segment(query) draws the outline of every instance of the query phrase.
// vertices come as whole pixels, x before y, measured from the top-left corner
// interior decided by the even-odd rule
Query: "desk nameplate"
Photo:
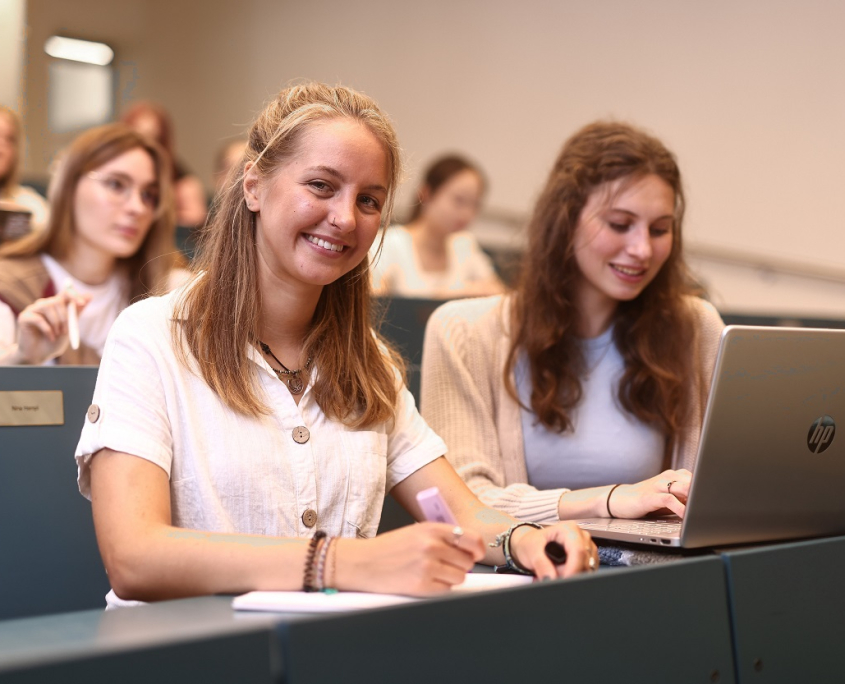
[[[47,391],[0,391],[0,426],[33,426],[64,425],[63,392],[56,390]]]

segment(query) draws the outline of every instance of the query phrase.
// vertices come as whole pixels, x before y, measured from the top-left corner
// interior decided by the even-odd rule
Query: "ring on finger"
[[[588,562],[588,566],[591,572],[596,570],[598,565],[597,561],[595,557],[591,555]]]
[[[453,540],[452,538],[452,543],[454,546],[458,546],[461,538],[464,534],[464,530],[460,526],[456,525],[452,530]]]
[[[671,489],[672,485],[676,483],[678,481],[669,481],[667,485],[667,492],[671,494]]]

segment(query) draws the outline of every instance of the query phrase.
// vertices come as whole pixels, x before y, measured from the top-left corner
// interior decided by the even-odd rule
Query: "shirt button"
[[[90,422],[95,423],[97,422],[100,416],[100,410],[99,405],[93,404],[88,407],[87,413],[87,417]]]
[[[310,431],[305,426],[300,426],[293,429],[292,436],[294,441],[299,444],[303,444],[307,442],[310,438]]]
[[[302,520],[305,525],[310,528],[315,527],[317,520],[317,513],[312,509],[307,509],[302,515]]]

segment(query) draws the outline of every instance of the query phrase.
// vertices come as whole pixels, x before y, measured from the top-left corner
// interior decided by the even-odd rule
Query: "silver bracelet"
[[[518,522],[510,527],[507,531],[501,533],[496,537],[495,541],[488,544],[490,548],[502,547],[505,560],[505,564],[501,566],[494,566],[496,572],[510,571],[525,575],[533,575],[533,572],[519,565],[514,558],[511,552],[511,538],[514,531],[520,527],[525,526],[529,526],[538,529],[542,529],[542,525],[532,522]]]

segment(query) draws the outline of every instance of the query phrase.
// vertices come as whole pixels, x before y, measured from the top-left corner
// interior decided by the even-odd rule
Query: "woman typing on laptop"
[[[484,503],[522,519],[548,523],[564,519],[604,517],[636,518],[665,509],[683,517],[712,368],[723,323],[714,308],[692,294],[683,259],[681,233],[685,197],[675,158],[660,141],[633,127],[617,123],[594,123],[577,132],[563,147],[534,210],[519,285],[511,295],[447,303],[429,319],[422,370],[422,412],[428,423],[444,438],[457,471]]]

